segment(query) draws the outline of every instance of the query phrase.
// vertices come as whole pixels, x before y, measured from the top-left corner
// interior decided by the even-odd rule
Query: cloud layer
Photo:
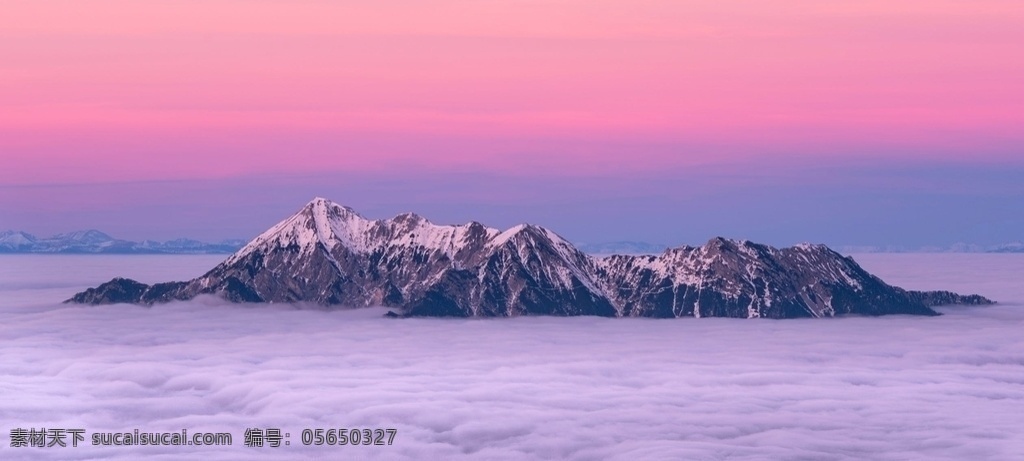
[[[574,318],[528,318],[483,320],[383,319],[383,310],[326,311],[306,306],[232,306],[210,298],[149,308],[130,306],[57,306],[54,301],[116,272],[150,281],[194,276],[210,266],[210,258],[123,257],[103,258],[0,258],[0,311],[6,319],[0,329],[0,394],[13,397],[0,400],[0,459],[178,458],[229,459],[257,455],[275,459],[348,456],[379,459],[894,459],[1012,459],[1024,450],[1024,338],[1024,294],[1015,285],[1024,272],[1024,257],[1003,255],[871,255],[858,258],[868,269],[909,288],[949,288],[978,292],[1004,302],[996,307],[949,309],[938,318],[901,317],[771,321],[723,319],[677,320]],[[83,427],[89,431],[226,431],[234,433],[234,447],[8,448],[8,431],[13,427]],[[302,447],[302,428],[394,427],[399,431],[392,447]],[[291,434],[291,447],[257,449],[240,446],[246,427],[278,427]]]

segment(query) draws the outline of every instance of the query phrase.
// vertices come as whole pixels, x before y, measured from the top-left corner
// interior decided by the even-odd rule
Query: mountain
[[[576,245],[579,250],[591,255],[611,255],[615,254],[628,255],[659,254],[667,249],[669,245],[646,243],[648,242],[626,241],[615,241],[613,242],[589,243],[581,243]]]
[[[201,277],[188,281],[147,285],[121,277],[75,295],[68,302],[93,304],[124,303],[150,304],[213,294],[235,302],[307,302],[325,305],[396,307],[403,316],[454,316],[583,315],[647,317],[756,317],[779,318],[898,314],[938,315],[930,306],[954,303],[983,304],[992,302],[980,296],[963,296],[948,292],[912,292],[891,286],[863,270],[855,261],[819,244],[780,249],[744,241],[715,238],[700,247],[685,246],[666,250],[659,255],[591,257],[546,228],[525,224],[502,231],[475,222],[454,226],[437,225],[411,212],[384,220],[368,220],[349,208],[318,198],[253,240]]]
[[[839,246],[840,250],[845,253],[1024,253],[1024,243],[1020,242],[1013,242],[996,245],[986,245],[963,243],[961,242],[946,246],[923,246],[919,247],[897,246]]]
[[[228,254],[236,251],[244,245],[243,241],[230,240],[218,243],[208,243],[187,239],[178,239],[165,242],[146,241],[138,242],[116,239],[98,230],[85,230],[60,234],[46,238],[38,238],[22,231],[8,231],[0,232],[0,253],[52,253],[75,254]]]
[[[19,231],[5,231],[0,233],[0,252],[21,252],[33,247],[36,243],[36,238],[30,234]]]
[[[1005,244],[989,249],[988,252],[999,253],[1024,253],[1024,243],[1020,242],[1014,242]]]

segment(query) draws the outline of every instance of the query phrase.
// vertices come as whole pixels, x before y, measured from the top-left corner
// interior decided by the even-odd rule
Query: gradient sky
[[[810,241],[841,245],[946,245],[957,242],[992,244],[1024,239],[1024,3],[1018,0],[944,1],[750,1],[466,0],[353,2],[308,0],[46,1],[0,0],[0,227],[44,234],[94,227],[126,239],[251,238],[315,196],[325,196],[376,218],[412,209],[441,224],[475,219],[500,228],[526,221],[549,226],[574,241],[643,240],[670,244],[700,243],[717,234],[781,244]]]

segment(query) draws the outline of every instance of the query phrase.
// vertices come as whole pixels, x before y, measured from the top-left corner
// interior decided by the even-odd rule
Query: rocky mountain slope
[[[113,303],[158,303],[211,294],[236,302],[301,302],[345,306],[391,306],[407,316],[597,315],[602,316],[783,318],[899,314],[937,315],[930,307],[939,304],[992,302],[979,296],[966,297],[947,292],[909,292],[887,284],[863,270],[855,261],[818,244],[779,249],[749,242],[715,238],[703,246],[671,248],[659,255],[590,257],[552,231],[534,225],[521,225],[502,231],[474,222],[456,226],[437,225],[410,212],[385,220],[367,220],[349,208],[318,198],[252,241],[206,274],[190,281],[146,285],[122,277],[75,295],[69,302],[94,304]]]

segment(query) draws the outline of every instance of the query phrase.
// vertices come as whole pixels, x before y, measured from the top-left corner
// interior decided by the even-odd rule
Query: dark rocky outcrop
[[[980,295],[961,295],[948,291],[909,291],[908,294],[911,298],[915,299],[927,306],[960,305],[985,305],[994,304],[994,302]]]

